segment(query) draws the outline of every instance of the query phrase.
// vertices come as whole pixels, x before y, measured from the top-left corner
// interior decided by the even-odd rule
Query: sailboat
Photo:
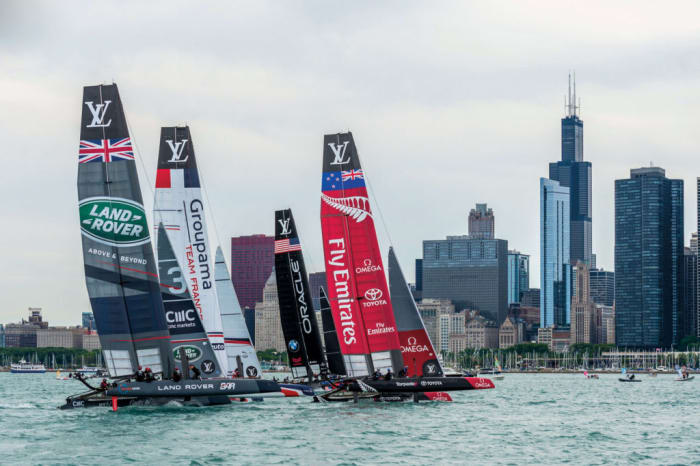
[[[675,368],[678,375],[678,377],[674,381],[683,382],[694,380],[695,376],[688,375],[688,371],[687,366],[683,366],[682,368],[676,364]]]
[[[275,263],[275,270],[282,328],[293,378],[297,380],[305,379],[311,383],[320,376],[328,378],[328,366],[324,356],[320,333],[311,297],[307,275],[298,234],[291,209],[275,211],[275,241],[274,245]]]
[[[634,374],[627,374],[627,369],[623,367],[621,370],[621,376],[623,376],[617,379],[621,382],[642,382],[642,380],[637,378],[636,379]]]
[[[199,175],[192,137],[189,127],[162,127],[161,132],[155,189],[154,216],[157,223],[163,222],[174,249],[176,259],[185,272],[184,279],[192,294],[196,312],[198,313],[223,374],[231,375],[225,348],[223,327],[215,283],[213,257],[209,242],[207,224],[205,216],[205,203],[201,191]]]
[[[424,326],[418,325],[412,310],[405,306],[400,306],[398,325],[387,283],[365,182],[365,174],[360,163],[352,133],[325,135],[324,142],[321,205],[321,221],[329,301],[347,374],[350,378],[345,387],[323,395],[325,400],[358,399],[358,392],[375,399],[402,399],[412,395],[415,401],[435,390],[464,390],[494,387],[489,379],[458,377],[431,377],[425,370],[443,374],[433,348],[431,358],[418,365],[417,352],[407,347],[415,341],[427,349]],[[396,285],[397,301],[405,302],[400,290],[407,287],[405,281],[400,287]],[[403,375],[397,378],[376,375],[390,373]],[[416,358],[416,363],[411,370],[412,360],[405,364],[406,357]],[[417,377],[404,376],[410,369]],[[402,346],[401,331],[405,339]]]
[[[201,380],[190,379],[189,366],[182,361],[184,379],[176,381],[170,378],[177,363],[171,345],[181,343],[196,321],[189,321],[195,310],[188,307],[176,308],[176,298],[167,301],[167,310],[161,295],[161,287],[166,287],[171,295],[194,291],[182,277],[165,271],[164,275],[170,277],[162,285],[156,268],[149,230],[138,180],[135,158],[120,97],[116,84],[84,87],[78,167],[78,185],[79,212],[86,282],[106,367],[112,380],[106,387],[92,387],[81,377],[77,377],[90,391],[68,397],[63,409],[96,406],[111,406],[115,411],[118,407],[139,404],[158,405],[174,401],[187,404],[206,405],[230,403],[230,397],[253,396],[283,396],[280,386],[274,381],[251,379],[206,378]],[[226,367],[212,356],[201,361],[204,377]],[[155,375],[155,382],[133,381],[142,366]],[[176,255],[167,255],[168,240],[161,238],[161,259],[168,260]],[[193,352],[180,348],[181,358],[189,359]],[[183,304],[197,303],[194,294],[188,300],[185,294]],[[217,360],[210,372],[205,362]],[[203,332],[194,332],[196,338],[201,338]]]

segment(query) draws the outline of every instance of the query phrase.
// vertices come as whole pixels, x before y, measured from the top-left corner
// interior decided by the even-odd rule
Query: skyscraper
[[[508,251],[508,304],[519,303],[521,293],[529,288],[529,255],[521,253],[517,251]]]
[[[255,335],[256,349],[261,351],[272,349],[282,352],[286,350],[286,346],[282,330],[276,278],[274,270],[269,276],[264,285],[261,301],[256,304],[255,309]]]
[[[507,264],[508,248],[506,240],[496,239],[474,239],[467,236],[449,236],[444,240],[423,240],[423,298],[450,299],[458,310],[467,309],[475,309],[498,323],[505,319],[508,307],[507,296],[507,283],[508,277]]]
[[[471,210],[469,215],[468,230],[469,237],[475,239],[494,239],[495,235],[495,218],[492,209],[487,208],[487,204],[485,203],[481,204],[477,203],[476,208]]]
[[[571,309],[571,329],[570,340],[572,344],[581,343],[595,344],[597,340],[595,313],[595,306],[590,296],[590,276],[588,267],[585,263],[578,261],[573,271],[574,278],[573,297]]]
[[[615,299],[616,339],[619,346],[653,348],[670,346],[678,342],[680,330],[679,322],[683,307],[683,181],[679,179],[667,179],[663,169],[656,167],[631,169],[630,178],[615,180]]]
[[[323,287],[327,292],[327,282],[326,275],[325,271],[308,273],[309,284],[310,290],[310,294],[312,298],[313,306],[315,311],[320,311],[320,288]]]
[[[549,168],[549,178],[560,182],[561,186],[570,187],[570,255],[571,265],[581,260],[590,267],[592,263],[592,164],[583,160],[583,123],[578,114],[579,107],[576,103],[575,77],[574,80],[573,95],[571,88],[571,77],[569,77],[569,90],[567,108],[567,114],[561,121],[561,161],[550,163]]]
[[[700,177],[696,178],[697,197],[697,227],[697,231],[700,235]],[[700,296],[697,296],[697,305],[696,322],[696,336],[700,339]],[[696,262],[698,262],[698,272],[697,283],[700,283],[700,260]],[[699,286],[697,292],[700,293],[700,288]],[[697,238],[696,240],[696,249],[697,247]],[[700,250],[698,250],[698,254],[700,254]]]
[[[541,177],[540,182],[540,250],[541,258],[540,327],[561,326],[567,326],[570,322],[571,288],[570,243],[570,219],[569,188],[561,186],[559,182]]]
[[[603,269],[590,269],[590,288],[591,298],[594,303],[607,306],[613,306],[615,297],[614,295],[615,289],[615,273],[611,271],[607,271]]]
[[[697,298],[697,264],[698,260],[697,249],[686,247],[684,250],[684,257],[683,266],[684,274],[683,278],[684,282],[684,305],[681,322],[681,333],[678,339],[691,335],[696,335],[697,331],[697,311],[698,307]]]
[[[263,288],[271,273],[274,265],[274,236],[257,235],[243,236],[231,238],[231,277],[241,308],[254,308],[256,303],[262,301]]]

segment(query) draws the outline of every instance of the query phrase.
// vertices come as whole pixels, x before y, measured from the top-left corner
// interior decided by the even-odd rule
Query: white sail
[[[225,346],[230,376],[238,366],[239,361],[243,368],[243,375],[250,377],[256,377],[262,375],[260,364],[251,340],[249,332],[226,265],[221,247],[218,247],[216,252],[215,275],[216,288],[224,335]]]
[[[209,244],[207,226],[205,218],[205,203],[201,192],[198,171],[189,127],[170,127],[161,129],[161,135],[156,183],[154,210],[155,224],[163,223],[179,264],[185,276],[194,304],[223,373],[230,373],[225,349],[223,328],[216,290],[214,272],[214,262]]]

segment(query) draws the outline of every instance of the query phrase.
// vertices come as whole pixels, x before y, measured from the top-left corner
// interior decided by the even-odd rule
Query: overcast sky
[[[2,165],[0,195],[3,201],[0,255],[3,260],[0,324],[21,319],[29,306],[41,307],[51,324],[79,324],[81,311],[90,310],[84,279],[77,209],[77,154],[83,85],[118,82],[139,158],[143,193],[150,209],[160,127],[189,123],[214,218],[218,237],[228,252],[230,236],[273,232],[273,210],[292,207],[310,271],[323,269],[319,216],[322,134],[351,129],[387,230],[377,221],[382,244],[393,243],[409,281],[414,278],[413,261],[422,254],[422,240],[467,233],[467,211],[480,201],[495,209],[497,237],[509,240],[509,247],[531,254],[531,283],[539,284],[539,177],[548,175],[548,162],[560,159],[560,127],[569,70],[576,70],[584,127],[584,157],[593,163],[593,248],[600,266],[614,268],[614,180],[629,176],[629,169],[653,163],[685,182],[685,243],[695,226],[700,88],[700,5],[696,2],[496,2],[341,2],[323,1],[177,2],[30,2],[0,2],[0,132]]]

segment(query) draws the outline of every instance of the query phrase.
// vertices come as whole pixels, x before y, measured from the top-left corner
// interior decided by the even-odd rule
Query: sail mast
[[[119,93],[116,84],[84,87],[83,95],[77,188],[86,282],[106,365],[112,376],[132,375],[138,365],[148,366],[155,372],[169,373],[172,366],[169,348],[170,335],[165,320],[149,231],[140,190],[134,154]]]
[[[323,353],[320,333],[309,289],[307,276],[297,229],[290,209],[275,211],[275,269],[282,327],[291,366],[294,377],[308,377],[311,381],[313,376],[327,367]]]
[[[365,184],[365,177],[351,132],[324,136],[324,147],[321,202],[321,218],[329,298],[347,370],[349,375],[365,375],[374,370],[399,369],[403,364],[398,335],[375,229],[373,217]]]
[[[230,373],[225,348],[223,328],[214,278],[214,266],[205,216],[205,205],[200,186],[200,181],[190,129],[186,127],[162,127],[157,170],[154,210],[155,222],[162,222],[167,231],[178,261],[185,275],[194,304],[210,341],[218,362],[217,366],[225,373]]]

